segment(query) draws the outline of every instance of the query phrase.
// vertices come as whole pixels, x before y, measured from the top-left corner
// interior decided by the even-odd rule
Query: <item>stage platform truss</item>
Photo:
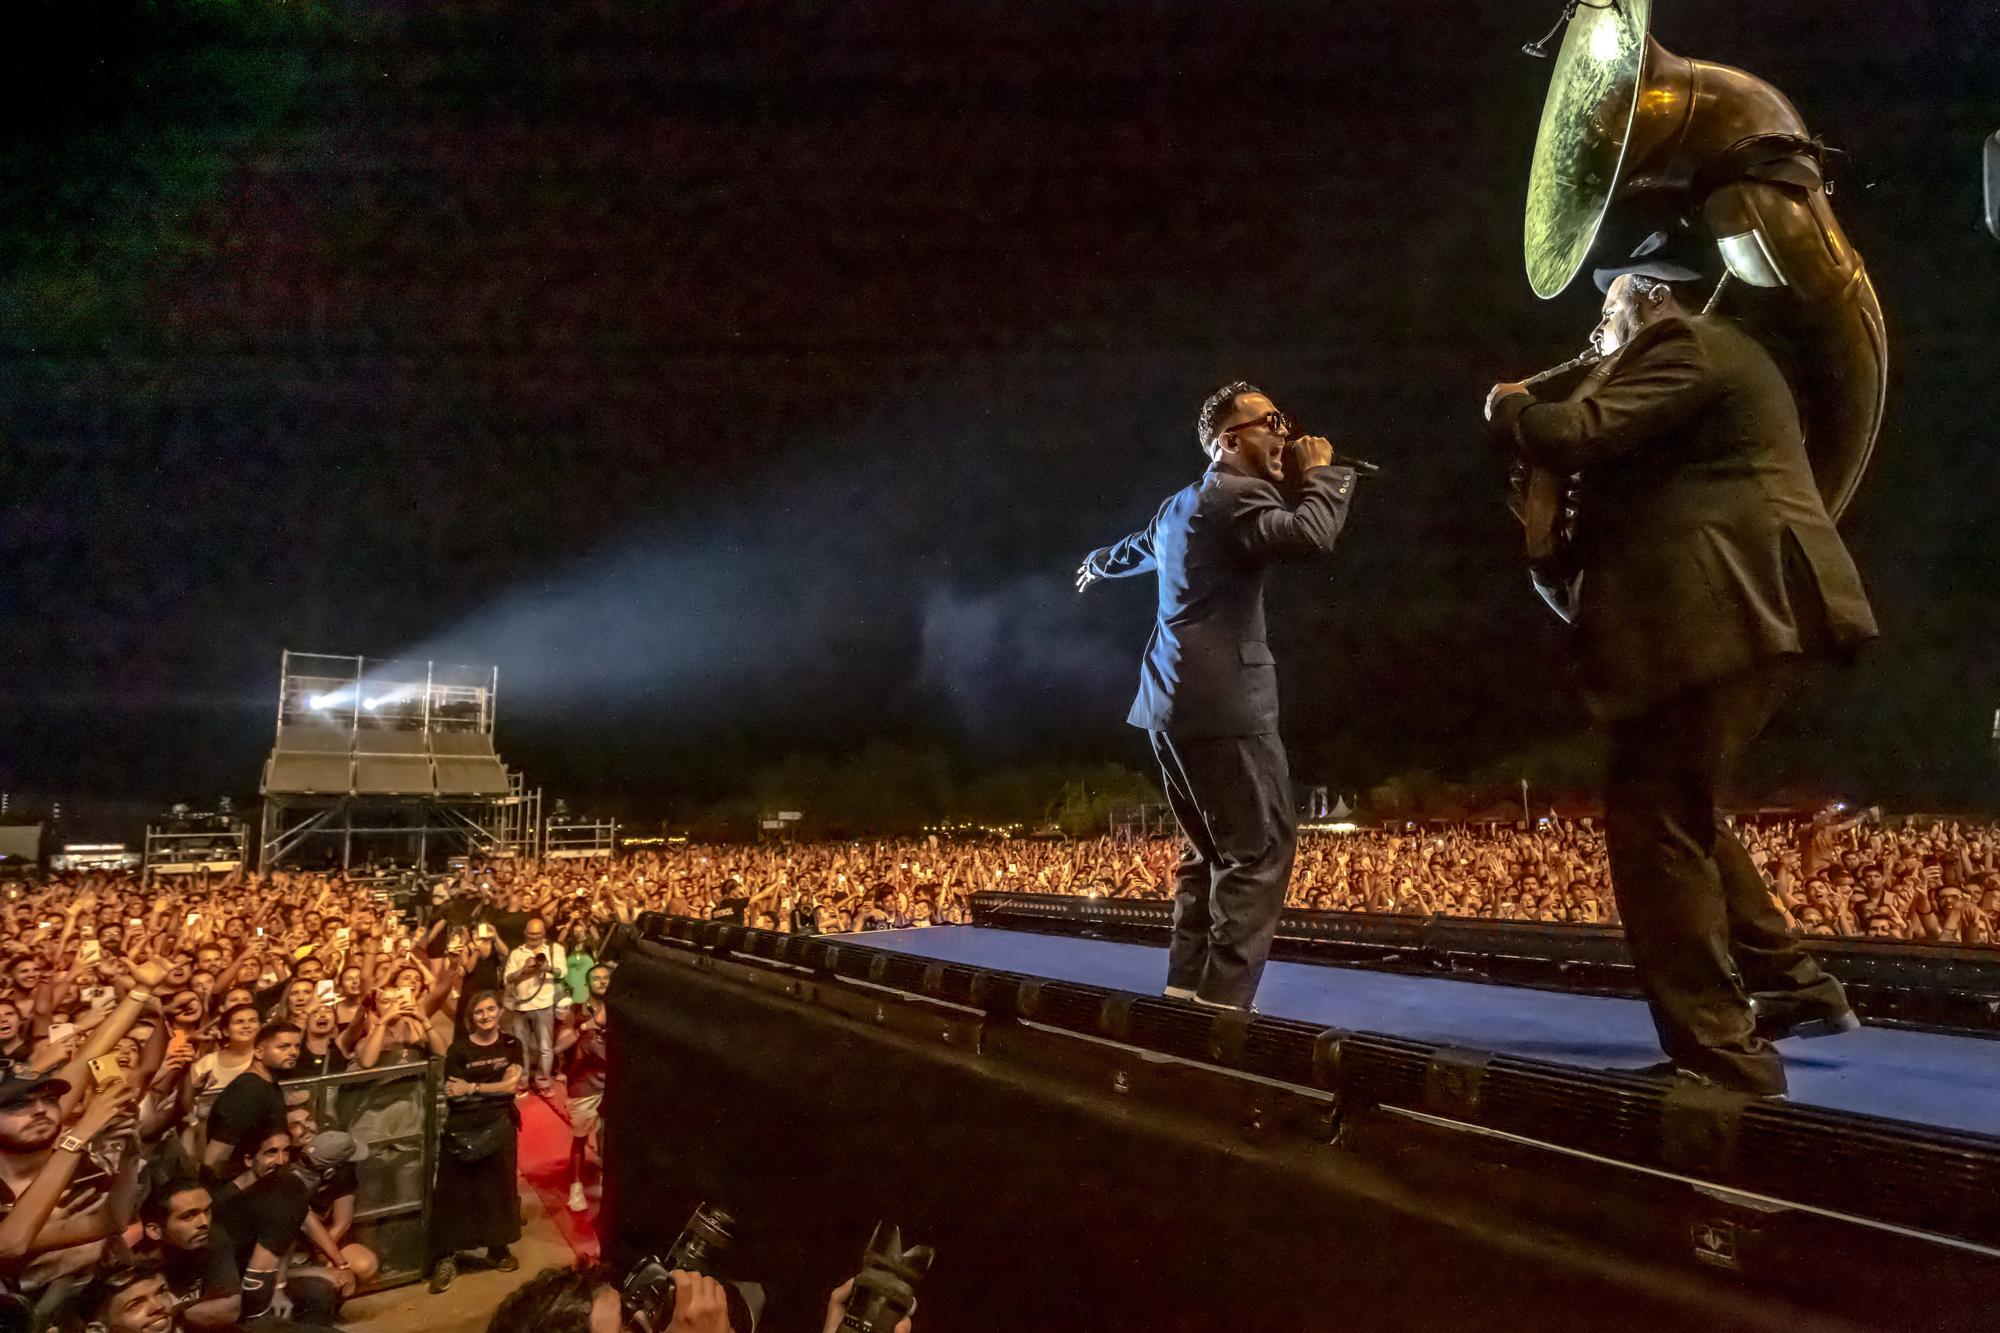
[[[1550,1288],[1588,1272],[1599,1307],[1544,1313],[1536,1328],[1605,1328],[1621,1309],[1674,1315],[1650,1328],[1910,1328],[1910,1273],[1922,1273],[1927,1328],[1983,1329],[2000,1254],[2000,1137],[1795,1103],[1765,1101],[1687,1083],[1278,1017],[1217,1012],[1186,1001],[870,945],[648,913],[612,995],[614,1043],[625,1042],[628,1075],[701,1057],[719,1064],[703,1091],[712,1124],[676,1139],[671,1159],[635,1147],[641,1204],[611,1210],[608,1234],[652,1237],[662,1181],[697,1164],[690,1191],[751,1193],[746,1206],[802,1230],[874,1181],[900,1200],[932,1188],[930,1226],[990,1257],[1020,1227],[1050,1227],[1051,1180],[1094,1168],[1060,1156],[1102,1157],[1105,1178],[1132,1179],[1149,1164],[1203,1154],[1204,1169],[1295,1191],[1322,1228],[1371,1209],[1440,1243],[1437,1306],[1468,1328],[1523,1327],[1501,1315],[1465,1323],[1463,1301],[1502,1251],[1510,1273],[1531,1245],[1537,1280]],[[815,1116],[856,1138],[868,1172],[817,1186],[816,1176],[759,1197],[739,1176],[777,1127]],[[1118,1247],[1133,1210],[1110,1191],[1072,1202],[1091,1222],[1063,1233],[1054,1253],[1096,1246],[1078,1267],[1101,1277],[1141,1246]],[[911,1096],[939,1116],[982,1124],[984,1112],[952,1109],[994,1098],[1037,1128],[1016,1136],[998,1120],[970,1147],[924,1121],[868,1138]],[[1332,1246],[1325,1288],[1349,1291],[1406,1241],[1365,1229]],[[677,1112],[671,1078],[608,1116],[613,1135]],[[1244,1237],[1264,1250],[1293,1243],[1254,1203],[1219,1186]],[[1409,1314],[1428,1292],[1420,1283],[1354,1327],[1431,1326]],[[1222,1207],[1163,1198],[1168,1234],[1199,1216],[1214,1225]],[[1138,1300],[1175,1279],[1170,1265],[1117,1293]],[[718,1047],[710,1033],[742,1029],[755,1040]],[[1172,1310],[1208,1289],[1197,1282],[1175,1290]],[[1015,1257],[1048,1268],[1051,1246]],[[1053,1285],[1087,1280],[1065,1270]]]
[[[245,864],[248,846],[248,827],[240,823],[231,823],[225,828],[202,831],[179,830],[160,825],[148,826],[142,864],[147,872],[157,874],[230,873]]]
[[[283,653],[275,742],[259,784],[264,801],[258,848],[258,867],[272,869],[337,840],[341,867],[352,868],[357,854],[422,866],[436,848],[493,858],[537,856],[542,825],[540,792],[504,764],[494,746],[498,669],[290,652]]]

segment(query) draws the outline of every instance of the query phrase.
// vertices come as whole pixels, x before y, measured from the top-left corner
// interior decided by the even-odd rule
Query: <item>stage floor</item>
[[[1647,1011],[1641,1001],[1275,960],[1267,968],[1256,1003],[1261,1014],[1598,1069],[1644,1067],[1662,1059]],[[1866,1027],[1856,1033],[1812,1041],[1782,1042],[1794,1102],[2000,1137],[2000,1041]],[[1165,949],[1144,945],[974,927],[932,927],[846,935],[835,939],[930,959],[1157,995],[1165,977]]]

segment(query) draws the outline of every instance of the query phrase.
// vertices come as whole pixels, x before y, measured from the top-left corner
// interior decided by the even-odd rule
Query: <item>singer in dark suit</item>
[[[1816,662],[1847,655],[1877,631],[1857,570],[1822,504],[1805,449],[1796,405],[1781,371],[1759,342],[1727,319],[1689,314],[1662,277],[1628,269],[1611,280],[1594,342],[1613,361],[1591,388],[1565,402],[1537,402],[1516,384],[1498,384],[1488,396],[1489,417],[1502,445],[1537,465],[1581,476],[1577,505],[1575,626],[1588,704],[1612,732],[1605,821],[1614,891],[1639,980],[1670,1063],[1685,1074],[1753,1094],[1782,1095],[1787,1081],[1774,1038],[1831,1035],[1857,1026],[1839,984],[1799,949],[1744,847],[1717,815],[1717,799],[1744,753]]]
[[[1210,396],[1198,418],[1197,435],[1212,464],[1199,481],[1167,498],[1146,528],[1089,555],[1077,572],[1079,592],[1099,580],[1157,572],[1157,613],[1128,722],[1149,732],[1169,802],[1187,842],[1176,870],[1175,912],[1166,994],[1247,1011],[1256,992],[1286,892],[1295,849],[1295,817],[1286,756],[1280,739],[1276,669],[1267,641],[1263,595],[1267,569],[1273,562],[1330,553],[1346,518],[1356,478],[1352,468],[1331,466],[1332,447],[1321,437],[1292,438],[1290,424],[1261,391],[1238,381]],[[1288,450],[1295,481],[1286,491]]]

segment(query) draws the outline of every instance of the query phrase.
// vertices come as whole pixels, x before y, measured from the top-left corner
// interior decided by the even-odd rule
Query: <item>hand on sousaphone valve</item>
[[[1529,392],[1525,382],[1515,381],[1497,383],[1491,387],[1486,397],[1484,405],[1484,419],[1491,422],[1495,406],[1501,399],[1517,394],[1524,394]]]
[[[1576,572],[1571,548],[1576,526],[1575,477],[1531,464],[1518,452],[1510,434],[1496,430],[1492,443],[1505,457],[1508,475],[1507,507],[1523,528],[1525,549],[1532,582],[1541,598],[1566,622],[1574,618],[1570,595],[1561,590],[1571,587]],[[1521,380],[1498,382],[1490,388],[1484,403],[1484,417],[1490,424],[1500,403],[1516,394],[1538,401],[1562,401],[1585,392],[1604,375],[1610,364],[1595,334],[1589,348],[1572,359]]]

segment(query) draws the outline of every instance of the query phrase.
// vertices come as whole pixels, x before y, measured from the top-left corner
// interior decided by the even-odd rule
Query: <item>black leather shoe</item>
[[[1762,1081],[1747,1083],[1741,1078],[1725,1078],[1712,1077],[1667,1060],[1637,1069],[1610,1069],[1605,1072],[1623,1074],[1672,1083],[1687,1083],[1741,1093],[1747,1096],[1762,1098],[1781,1098],[1787,1096],[1787,1088],[1781,1079],[1776,1085]]]
[[[1837,1004],[1821,1001],[1790,1002],[1781,997],[1754,994],[1750,999],[1756,1035],[1766,1041],[1776,1041],[1789,1038],[1813,1039],[1844,1034],[1858,1030],[1862,1024],[1842,996]]]

